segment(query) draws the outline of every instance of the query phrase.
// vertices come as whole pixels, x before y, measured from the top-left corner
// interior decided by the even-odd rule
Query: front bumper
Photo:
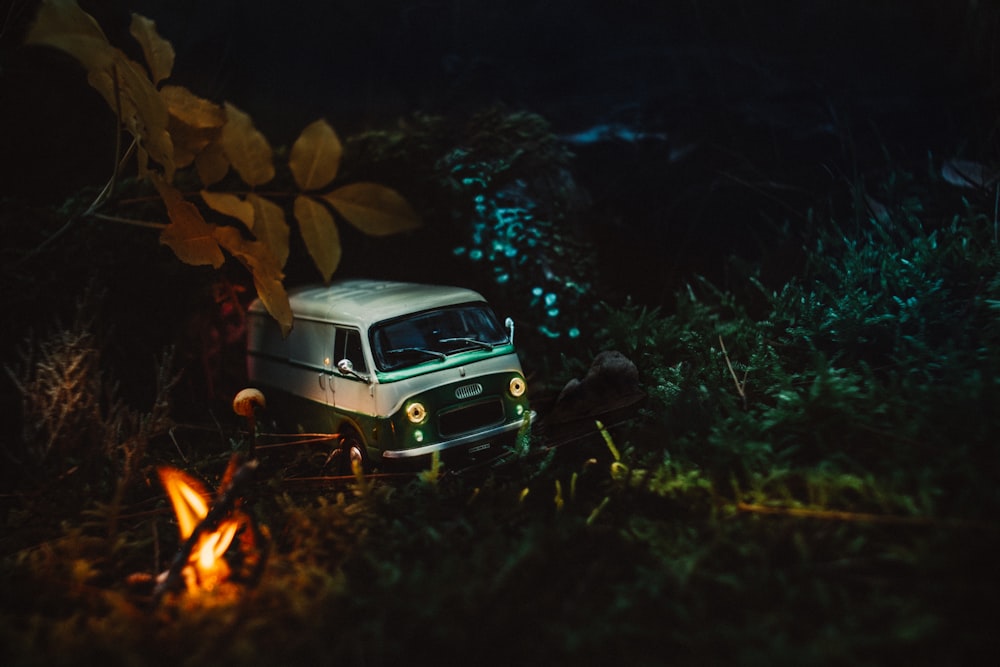
[[[513,441],[519,431],[533,422],[535,417],[535,411],[529,411],[523,420],[472,433],[459,437],[419,447],[399,450],[387,450],[382,452],[383,458],[394,460],[409,459],[428,455],[437,452],[465,447],[470,454],[475,454]]]

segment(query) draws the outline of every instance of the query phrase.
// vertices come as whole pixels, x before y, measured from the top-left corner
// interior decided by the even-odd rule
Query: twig
[[[153,222],[98,213],[91,213],[90,217],[106,221],[160,230],[167,228],[167,224]]]
[[[125,154],[118,158],[119,145],[116,138],[115,160],[115,164],[112,175],[95,198],[83,213],[76,217],[92,217],[96,212],[110,197],[113,192],[121,166],[131,158],[137,146],[137,141],[134,137],[131,143]],[[118,137],[120,137],[120,127],[119,129]]]
[[[947,526],[994,530],[1000,529],[1000,525],[971,520],[951,519],[938,519],[922,516],[906,516],[844,511],[761,505],[752,503],[738,502],[736,506],[738,511],[742,513],[773,515],[834,521],[869,523],[888,525],[935,526]]]
[[[154,521],[150,522],[152,527],[152,534],[154,546],[154,571],[159,571],[160,565],[160,547],[157,523]]]
[[[731,173],[723,171],[721,175],[731,180],[739,185],[746,187],[767,199],[773,201],[800,220],[806,220],[806,216],[787,202],[768,192],[763,188],[758,185],[737,176]],[[796,192],[802,192],[801,188],[790,186],[785,186],[775,183],[766,183],[772,189],[778,189]]]
[[[246,189],[244,190],[220,190],[215,192],[215,194],[225,194],[244,197],[251,194],[272,199],[291,199],[299,195],[299,192],[290,190],[284,191],[271,191]],[[118,203],[123,206],[149,203],[163,200],[160,196],[155,194],[135,197],[123,198]],[[201,190],[197,191],[180,191],[180,194],[186,199],[193,199],[201,196]]]
[[[354,482],[359,478],[351,472],[351,474],[319,476],[293,477],[285,477],[281,479],[282,484],[293,482],[296,483],[318,483],[327,484],[333,482]],[[364,480],[407,479],[414,479],[424,471],[414,471],[410,472],[363,473]]]
[[[321,434],[315,437],[287,441],[281,442],[256,445],[256,451],[268,450],[293,446],[297,447],[302,445],[333,441],[339,437],[339,434]],[[261,434],[264,435],[272,435],[270,434]]]
[[[215,423],[217,432],[219,433],[220,440],[223,444],[227,444],[227,438],[224,430],[221,424],[214,414],[215,411],[209,410],[209,414]]]
[[[71,216],[62,226],[33,249],[16,261],[18,265],[32,258],[62,236],[79,220],[86,217],[98,217],[102,214],[95,213],[107,200],[113,191],[115,182],[117,177],[114,173],[105,184],[101,190],[84,211]],[[117,157],[117,145],[116,148],[116,164],[124,164],[132,155],[138,142],[134,139],[119,161]]]
[[[259,464],[259,460],[251,460],[241,465],[235,472],[228,486],[220,492],[218,500],[209,510],[205,517],[195,527],[175,555],[168,570],[158,582],[153,592],[154,605],[168,591],[177,587],[182,573],[189,561],[193,550],[203,533],[216,530],[223,519],[231,512],[242,493],[243,487],[249,485],[255,471]]]
[[[119,174],[121,162],[118,157],[120,153],[122,134],[122,121],[120,84],[117,67],[113,66],[112,70],[114,87],[116,122],[114,161],[112,172],[108,185],[103,193],[106,197],[110,197],[117,182]]]
[[[176,426],[169,429],[168,434],[175,446],[179,454],[184,462],[187,463],[189,462],[187,458],[183,452],[179,444],[175,435]]]
[[[747,377],[749,370],[745,371],[743,381],[739,380],[736,374],[725,346],[722,336],[720,334],[718,338],[722,350],[727,367],[734,381],[738,393],[742,400],[744,410],[748,409],[748,400],[745,391],[745,386]]]

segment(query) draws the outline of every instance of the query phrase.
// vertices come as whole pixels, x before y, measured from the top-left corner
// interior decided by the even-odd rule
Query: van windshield
[[[491,309],[486,304],[468,304],[418,313],[379,323],[372,327],[371,334],[372,347],[376,365],[380,371],[391,371],[411,366],[431,360],[444,360],[449,355],[459,352],[473,350],[492,350],[494,346],[506,344],[508,340],[507,335]]]

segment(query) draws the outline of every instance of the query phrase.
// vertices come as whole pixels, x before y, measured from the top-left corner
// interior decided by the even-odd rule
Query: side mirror
[[[369,382],[369,378],[355,371],[353,364],[349,359],[345,358],[337,361],[337,368],[342,374],[352,376],[365,382]]]
[[[506,317],[504,324],[508,331],[509,342],[513,345],[514,341],[514,320],[510,317]]]

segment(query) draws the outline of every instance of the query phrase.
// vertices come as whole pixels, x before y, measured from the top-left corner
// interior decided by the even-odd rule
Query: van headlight
[[[422,423],[425,419],[427,415],[425,407],[420,402],[412,402],[406,409],[406,413],[408,418],[412,423],[417,424]]]
[[[509,387],[510,394],[514,397],[520,397],[526,392],[526,384],[523,378],[516,376],[510,380]]]

